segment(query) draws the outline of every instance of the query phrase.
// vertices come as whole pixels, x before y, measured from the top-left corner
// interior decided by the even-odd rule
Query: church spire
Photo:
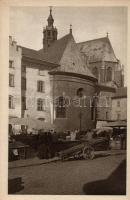
[[[46,28],[43,29],[43,49],[46,51],[49,46],[56,40],[57,40],[57,31],[56,27],[53,26],[54,20],[52,14],[52,6],[50,6],[50,11],[49,16],[47,20],[48,22],[48,26],[47,24]]]
[[[48,26],[53,26],[54,20],[52,14],[52,6],[50,6],[50,14],[47,20],[48,22]]]
[[[70,34],[72,34],[72,24],[70,24]]]

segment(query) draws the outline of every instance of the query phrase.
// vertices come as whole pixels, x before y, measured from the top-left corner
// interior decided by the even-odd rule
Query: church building
[[[52,14],[52,9],[50,9],[50,13],[47,20],[48,24],[43,30],[43,48],[38,51],[17,45],[15,41],[14,42],[10,36],[10,43],[9,87],[9,110],[10,126],[12,118],[31,118],[39,120],[45,123],[54,124],[57,131],[73,130],[78,129],[83,130],[96,127],[97,118],[98,114],[102,118],[107,115],[106,112],[110,111],[110,108],[102,112],[103,108],[98,110],[97,105],[98,103],[95,97],[98,95],[103,96],[104,94],[109,97],[115,92],[115,88],[122,86],[123,82],[122,73],[119,63],[115,55],[108,36],[104,38],[84,42],[80,43],[76,43],[73,35],[71,26],[68,34],[59,39],[57,38],[58,32],[57,28],[54,25],[54,20]]]

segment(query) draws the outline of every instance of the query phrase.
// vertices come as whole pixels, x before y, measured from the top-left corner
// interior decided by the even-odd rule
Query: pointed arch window
[[[107,81],[106,79],[107,82],[112,80],[112,69],[113,68],[109,67],[107,69]]]
[[[57,98],[57,102],[55,103],[57,103],[56,110],[56,118],[66,118],[66,101],[64,97],[63,96],[59,96],[61,97]]]

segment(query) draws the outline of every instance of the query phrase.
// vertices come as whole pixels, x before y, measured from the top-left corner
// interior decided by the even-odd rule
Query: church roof
[[[85,62],[84,61],[78,48],[77,49],[77,44],[76,44],[72,34],[70,33],[66,35],[58,40],[57,40],[45,51],[42,49],[37,51],[37,50],[30,49],[28,48],[22,47],[22,55],[29,58],[39,60],[50,63],[52,63],[55,65],[61,65],[53,70],[57,71],[67,72],[71,73],[80,74],[92,77],[92,78],[96,79],[96,78],[90,71],[87,67]]]
[[[57,64],[47,61],[43,58],[43,55],[36,50],[24,47],[21,46],[22,50],[22,56],[27,58],[43,62],[49,65],[51,64],[52,67],[54,64],[54,67],[59,66]]]
[[[42,57],[43,58],[47,61],[49,61],[55,63],[59,63],[60,60],[63,54],[67,44],[70,37],[70,34],[68,34],[58,40],[56,40],[44,53],[44,50],[42,49],[38,51]]]
[[[87,41],[79,43],[77,43],[77,47],[78,47],[81,53],[85,54],[89,62],[106,61],[113,62],[117,62],[117,59],[114,53],[114,51],[111,45],[110,41],[108,37],[103,37],[105,38],[101,38]]]
[[[42,54],[43,58],[48,61],[59,64],[61,65],[59,67],[54,70],[56,71],[68,72],[70,73],[81,74],[92,77],[95,79],[96,79],[95,77],[90,71],[87,67],[86,64],[82,58],[80,51],[78,49],[72,34],[70,33],[66,35],[58,40],[56,40],[44,53],[44,50],[43,49],[39,50],[39,53]]]
[[[38,59],[43,60],[42,56],[37,52],[37,50],[32,49],[24,47],[22,47],[22,55],[25,56],[29,57],[30,58]]]

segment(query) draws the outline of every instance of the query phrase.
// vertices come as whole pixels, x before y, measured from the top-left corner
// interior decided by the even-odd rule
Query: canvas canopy
[[[48,123],[37,119],[29,118],[10,118],[9,121],[10,124],[17,125],[23,125],[28,127],[29,128],[38,129],[36,130],[44,129],[48,129],[46,130],[50,129],[54,129],[55,128],[54,124]]]

